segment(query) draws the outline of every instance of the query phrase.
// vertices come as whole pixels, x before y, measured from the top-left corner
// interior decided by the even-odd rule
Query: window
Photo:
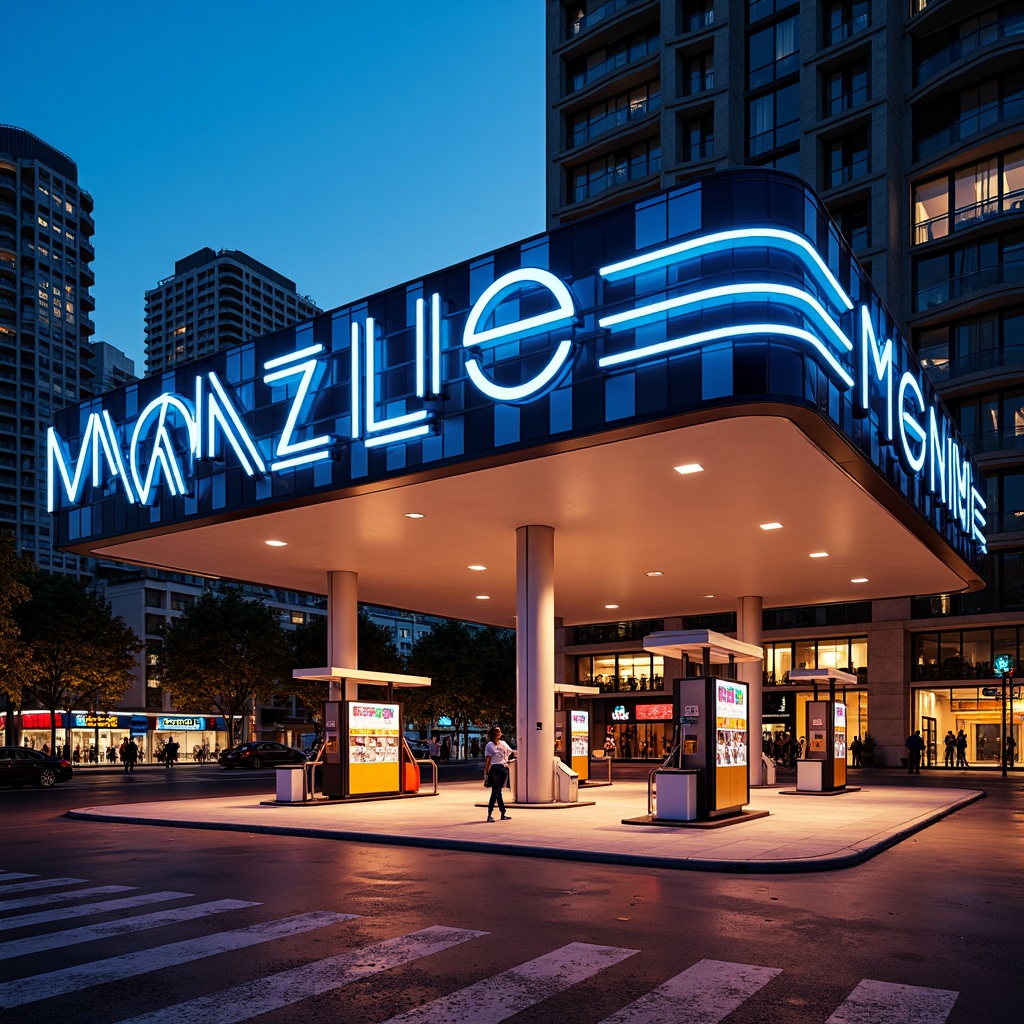
[[[661,154],[660,143],[656,140],[651,140],[594,160],[570,170],[571,202],[579,202],[596,195],[610,188],[617,187],[659,171],[661,166]]]
[[[826,188],[833,188],[861,177],[868,173],[868,147],[867,128],[860,129],[829,144]]]
[[[714,151],[714,130],[713,115],[709,114],[682,120],[680,133],[681,157],[683,161],[693,161],[710,158]]]
[[[166,605],[166,596],[165,592],[149,588],[145,588],[145,606],[151,608],[164,608]]]
[[[748,22],[753,23],[796,5],[799,0],[748,0]]]
[[[713,24],[714,20],[714,0],[683,0],[681,24],[683,32],[693,32],[698,31]]]
[[[948,234],[948,216],[949,200],[947,179],[944,177],[932,182],[924,183],[914,188],[913,206],[914,204],[915,244],[943,237]]]
[[[683,95],[689,96],[696,95],[714,89],[714,62],[713,51],[709,50],[696,54],[687,55],[682,58],[681,86]]]
[[[866,102],[868,98],[868,75],[866,63],[858,63],[835,71],[826,77],[824,85],[824,108],[825,116],[832,116],[854,108]]]
[[[624,66],[642,60],[657,50],[660,44],[660,37],[657,29],[653,28],[644,33],[637,34],[624,40],[619,40],[610,46],[597,49],[584,57],[573,61],[567,66],[567,92],[577,91]]]
[[[607,100],[593,105],[571,117],[568,133],[570,147],[574,147],[615,129],[621,125],[640,118],[660,108],[660,82],[654,81]]]
[[[749,156],[754,157],[778,147],[792,143],[799,139],[800,129],[799,83],[795,83],[750,100],[748,106],[748,120]]]
[[[867,200],[834,211],[834,215],[843,236],[852,249],[856,252],[870,247],[869,212]]]
[[[869,25],[869,0],[828,0],[825,13],[825,37],[827,45],[838,43],[866,29]]]
[[[799,17],[794,15],[764,29],[751,34],[748,41],[748,87],[754,89],[768,84],[777,79],[799,70]]]

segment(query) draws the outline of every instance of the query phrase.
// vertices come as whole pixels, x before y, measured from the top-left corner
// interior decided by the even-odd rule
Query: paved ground
[[[67,812],[73,818],[176,827],[302,835],[311,837],[680,869],[759,873],[833,870],[858,864],[985,795],[984,790],[871,784],[870,779],[858,780],[860,790],[835,796],[787,795],[783,787],[752,790],[748,810],[767,812],[767,816],[713,829],[623,824],[623,820],[647,813],[647,782],[627,779],[608,787],[582,788],[579,805],[561,808],[509,806],[510,820],[488,823],[481,802],[488,794],[479,782],[444,782],[437,796],[354,803],[331,801],[278,805],[271,790],[261,797],[239,796],[88,807]]]

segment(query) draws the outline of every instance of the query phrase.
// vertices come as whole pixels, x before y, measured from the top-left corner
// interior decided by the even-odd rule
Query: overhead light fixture
[[[859,578],[855,578],[851,579],[851,583],[860,584],[869,582],[868,578],[861,577]]]
[[[420,513],[410,512],[412,513],[406,513],[405,517],[412,519],[420,519],[424,518],[424,514]]]
[[[476,595],[476,599],[479,600],[489,600],[491,596],[487,595]]]
[[[276,547],[282,547],[287,546],[287,542],[279,540],[268,540],[264,542],[267,546]]]
[[[699,463],[693,463],[689,464],[684,464],[673,467],[675,471],[681,475],[687,475],[695,473],[703,472],[704,468]]]
[[[656,571],[650,571],[646,572],[646,577],[659,577],[665,574],[661,571],[654,570]]]
[[[618,609],[620,605],[616,604],[606,604],[603,608],[610,610]]]
[[[714,598],[716,595],[712,593],[707,593],[709,594],[704,594],[703,596],[705,599]]]
[[[475,571],[484,571],[487,567],[483,565],[477,564],[472,565],[468,565],[468,569]]]
[[[829,553],[825,551],[819,551],[810,553],[809,557],[814,558],[822,558],[829,557]]]
[[[782,524],[778,522],[771,522],[767,523],[760,524],[760,529],[767,531],[776,530],[782,528]]]

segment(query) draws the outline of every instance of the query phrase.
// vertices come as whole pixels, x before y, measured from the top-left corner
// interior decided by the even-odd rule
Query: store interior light
[[[406,513],[405,517],[412,519],[420,519],[424,518],[424,514],[420,513],[410,512],[412,513]]]
[[[675,471],[681,475],[687,475],[704,471],[703,467],[697,463],[692,463],[690,464],[684,464],[673,467]]]
[[[760,529],[767,531],[776,530],[782,528],[782,524],[778,522],[770,522],[766,523],[760,524]]]
[[[264,542],[267,546],[276,547],[282,547],[287,546],[287,542],[279,540],[268,540]]]
[[[817,552],[812,552],[809,557],[814,558],[824,558],[829,557],[829,553],[826,551],[821,551]]]

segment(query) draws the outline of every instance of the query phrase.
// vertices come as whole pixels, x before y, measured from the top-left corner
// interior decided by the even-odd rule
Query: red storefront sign
[[[50,713],[26,713],[21,716],[21,725],[22,729],[47,729],[51,728],[51,717]],[[56,716],[56,727],[60,729],[63,725],[63,715],[59,713]]]
[[[672,704],[638,704],[636,707],[636,720],[671,720],[673,713]]]

